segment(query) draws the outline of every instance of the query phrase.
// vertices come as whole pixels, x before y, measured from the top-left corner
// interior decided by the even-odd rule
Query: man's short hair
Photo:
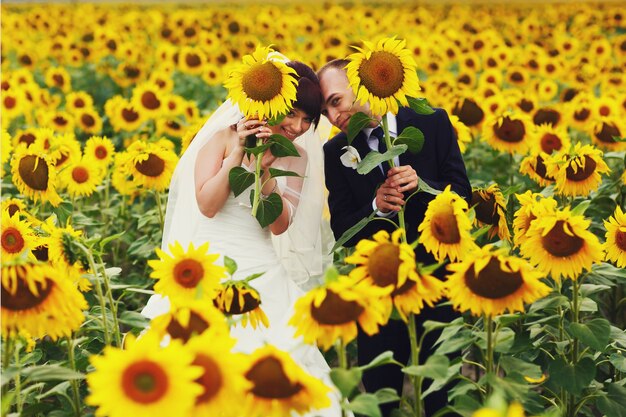
[[[343,58],[338,58],[340,59],[335,59],[328,62],[324,65],[317,71],[317,75],[319,79],[321,79],[323,74],[328,70],[331,69],[337,69],[345,71],[345,67],[350,63],[350,60]]]

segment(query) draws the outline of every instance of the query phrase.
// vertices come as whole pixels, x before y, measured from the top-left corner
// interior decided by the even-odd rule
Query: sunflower
[[[156,84],[146,82],[134,87],[132,95],[131,104],[139,111],[149,117],[159,116],[166,111],[164,104],[165,95]]]
[[[54,224],[55,218],[51,217],[41,224],[41,228],[49,235],[48,246],[48,256],[51,262],[56,265],[60,265],[66,268],[81,267],[87,271],[89,268],[88,262],[84,257],[84,255],[76,250],[72,243],[80,239],[82,235],[82,230],[75,230],[69,223],[64,227],[58,227]]]
[[[20,192],[22,194],[36,201],[49,202],[55,207],[59,205],[62,200],[56,192],[56,169],[48,156],[44,153],[37,149],[25,148],[17,148],[14,153],[11,163],[12,180]]]
[[[78,110],[75,116],[78,128],[86,133],[93,134],[97,134],[101,132],[103,124],[102,120],[100,116],[94,109],[88,108],[89,109]]]
[[[398,110],[398,104],[409,106],[407,97],[417,97],[421,89],[419,83],[416,70],[417,66],[409,49],[405,48],[407,40],[398,40],[393,37],[379,40],[376,44],[364,42],[364,48],[354,47],[358,52],[351,54],[348,58],[351,62],[346,66],[347,76],[350,84],[358,101],[362,104],[369,103],[372,113],[376,115],[383,115],[389,112],[397,114]]]
[[[610,118],[602,118],[593,125],[592,134],[591,136],[593,143],[606,149],[617,151],[621,151],[626,149],[626,143],[615,141],[613,137],[621,138],[626,137],[626,125],[619,117],[612,117]]]
[[[80,144],[72,132],[64,135],[54,135],[50,137],[49,150],[48,148],[49,155],[55,166],[55,169],[59,172],[61,168],[70,163],[80,160],[82,156]],[[38,138],[42,137],[38,133]]]
[[[66,110],[72,114],[77,114],[81,110],[89,109],[93,108],[93,100],[92,96],[88,93],[84,91],[73,91],[66,95],[65,100]]]
[[[244,56],[243,63],[234,67],[224,85],[228,90],[228,98],[237,104],[246,117],[257,117],[261,119],[265,117],[273,118],[286,113],[296,98],[296,91],[297,81],[294,75],[296,71],[277,59],[272,49],[268,47],[258,47],[253,54]]]
[[[84,152],[84,156],[98,164],[101,167],[105,168],[113,161],[115,150],[113,142],[106,137],[96,136],[91,136],[85,144]]]
[[[562,118],[562,114],[559,110],[555,108],[545,107],[539,107],[535,112],[533,116],[533,123],[536,125],[546,124],[550,124],[554,126],[558,125]]]
[[[178,68],[184,73],[196,75],[199,75],[203,72],[207,59],[206,55],[204,51],[198,47],[185,46],[181,49],[179,53]]]
[[[207,332],[190,340],[187,347],[194,356],[193,365],[202,368],[203,374],[194,381],[204,389],[196,399],[193,415],[202,416],[236,417],[240,415],[242,401],[245,399],[245,394],[251,387],[251,382],[244,377],[247,360],[240,354],[230,352],[235,341],[224,334],[217,337],[211,333]]]
[[[470,253],[476,246],[470,235],[471,223],[467,215],[468,205],[466,201],[451,191],[448,185],[445,190],[434,198],[429,204],[423,221],[418,228],[420,235],[418,242],[423,245],[428,252],[432,253],[437,261],[441,262],[447,257],[454,261]]]
[[[588,196],[590,192],[596,190],[602,181],[601,175],[610,172],[609,168],[602,158],[602,152],[590,145],[583,145],[578,141],[575,146],[569,149],[569,153],[562,152],[546,161],[546,170],[548,176],[555,178],[555,191],[561,195],[570,196]]]
[[[354,278],[347,276],[339,276],[338,278],[310,291],[296,301],[294,314],[288,323],[297,328],[295,336],[302,335],[305,343],[315,343],[325,350],[329,349],[337,339],[341,339],[345,346],[357,336],[357,324],[369,335],[377,334],[379,326],[386,324],[391,313],[390,295],[392,287],[383,288],[376,286],[365,280],[356,282]]]
[[[240,320],[243,327],[247,326],[248,322],[255,329],[260,325],[267,327],[271,324],[261,307],[261,298],[259,292],[244,280],[239,281],[231,280],[222,283],[213,301],[214,305],[224,314],[229,317],[234,317]],[[239,323],[238,320],[235,325]]]
[[[529,132],[532,125],[526,115],[522,114],[515,114],[508,111],[490,117],[484,122],[483,126],[481,139],[485,141],[495,149],[512,154],[515,153],[525,153],[529,146]]]
[[[604,248],[606,255],[606,260],[616,263],[614,264],[621,268],[626,268],[626,216],[620,207],[621,206],[617,206],[613,215],[609,219],[604,221],[604,225],[606,230]]]
[[[169,186],[170,180],[177,162],[177,156],[173,151],[164,149],[156,144],[141,141],[137,141],[127,148],[131,164],[130,167],[134,182],[139,186],[141,186],[159,191],[163,191]]]
[[[480,127],[485,117],[485,113],[479,104],[475,100],[468,96],[462,96],[455,99],[452,110],[452,114],[458,117],[460,121],[471,129],[474,128],[476,129]]]
[[[124,417],[129,415],[151,417],[157,415],[183,416],[190,415],[196,397],[202,393],[202,387],[194,382],[203,374],[202,367],[193,365],[194,355],[179,343],[173,342],[164,348],[159,347],[158,339],[145,334],[124,350],[107,346],[101,356],[94,355],[89,359],[95,370],[87,375],[87,380],[91,393],[86,399],[87,404],[98,407],[96,416]]]
[[[111,178],[111,184],[121,195],[128,196],[134,196],[139,193],[139,188],[133,179],[130,167],[132,163],[132,157],[126,152],[117,152],[114,157],[114,160]]]
[[[44,111],[41,116],[40,125],[49,126],[56,132],[65,133],[72,133],[75,127],[75,121],[71,114],[65,111],[59,110],[54,110],[52,111]]]
[[[528,83],[530,75],[527,69],[521,66],[517,65],[511,65],[506,68],[506,79],[508,83],[514,86],[520,87]]]
[[[520,249],[523,256],[529,259],[532,264],[536,265],[542,270],[550,273],[555,280],[559,280],[563,276],[574,279],[585,269],[590,270],[593,263],[599,263],[604,257],[602,247],[597,237],[588,230],[590,222],[581,215],[573,215],[568,206],[562,210],[558,210],[553,212],[543,213],[541,217],[532,222],[526,234],[526,240],[522,244]]]
[[[557,201],[550,197],[546,198],[540,194],[532,192],[529,190],[522,194],[515,194],[521,206],[514,214],[513,228],[514,232],[514,242],[516,246],[520,246],[526,239],[526,233],[533,221],[546,213],[553,213],[557,208]]]
[[[17,213],[22,214],[26,214],[26,205],[23,199],[17,198],[9,198],[2,200],[1,207],[1,212],[8,212],[10,217]]]
[[[547,186],[550,184],[554,183],[555,179],[547,174],[546,161],[551,159],[551,156],[541,151],[533,151],[530,155],[526,156],[520,163],[519,172],[529,177],[543,187]]]
[[[33,247],[33,243],[35,237],[28,221],[20,220],[20,216],[10,215],[8,210],[3,210],[1,215],[2,223],[0,226],[1,232],[1,251],[3,263],[20,256],[23,252],[28,250]]]
[[[67,70],[63,67],[50,67],[45,73],[45,82],[48,87],[55,87],[59,89],[64,93],[69,93],[72,89],[71,82],[71,78]]]
[[[152,72],[151,71],[148,81],[153,83],[157,85],[164,93],[171,93],[174,87],[174,82],[172,79],[172,75],[162,70],[157,70]]]
[[[83,310],[88,309],[88,304],[80,293],[66,277],[56,269],[48,265],[27,263],[18,265],[4,266],[2,270],[1,304],[2,316],[2,334],[11,334],[23,329],[37,339],[47,335],[54,340],[64,336],[68,336],[80,327],[84,320]]]
[[[550,292],[550,288],[539,280],[546,275],[534,269],[526,260],[513,256],[506,256],[506,249],[494,250],[492,245],[488,244],[474,252],[472,256],[463,261],[450,264],[446,267],[450,272],[446,282],[447,294],[454,308],[461,312],[469,311],[475,316],[487,315],[493,316],[507,312],[524,311],[524,303],[531,303],[545,296]]]
[[[458,144],[461,152],[463,153],[467,150],[467,145],[471,144],[472,138],[469,127],[460,121],[459,117],[454,115],[450,115],[450,120],[454,131],[456,135]]]
[[[226,275],[224,267],[213,264],[219,258],[219,254],[208,254],[209,244],[208,242],[196,248],[191,242],[186,250],[178,243],[169,244],[169,254],[156,247],[156,253],[159,258],[158,260],[149,260],[148,265],[154,270],[149,276],[159,281],[154,285],[155,292],[169,297],[175,304],[178,300],[205,299],[213,299],[218,288],[220,280]]]
[[[331,405],[329,394],[332,390],[320,380],[308,374],[285,352],[279,350],[270,344],[255,351],[250,357],[244,375],[251,385],[246,391],[246,405],[242,414],[251,417],[280,417],[295,414],[302,415],[311,411],[325,408]]]
[[[93,164],[90,159],[82,158],[81,159],[70,163],[59,173],[59,181],[62,186],[66,188],[71,197],[84,196],[90,196],[103,181],[102,171],[98,166]]]
[[[476,215],[475,222],[479,225],[492,225],[487,235],[490,239],[497,234],[501,240],[510,241],[510,234],[506,219],[506,203],[498,185],[493,184],[486,188],[474,188],[472,192],[472,199],[471,204],[474,208]]]
[[[27,128],[25,129],[21,129],[15,132],[12,139],[12,143],[14,148],[20,147],[20,146],[24,147],[28,147],[35,143],[37,139],[37,133],[38,129],[34,128]]]
[[[28,105],[27,100],[23,92],[20,88],[10,88],[12,89],[2,91],[1,102],[2,103],[1,112],[3,124],[8,125],[10,121],[22,115],[25,109]]]
[[[508,407],[504,404],[497,408],[489,407],[483,407],[475,411],[470,417],[525,417],[524,409],[522,405],[517,402],[512,402]]]
[[[534,127],[530,133],[533,148],[538,149],[549,155],[556,151],[557,152],[563,149],[570,149],[570,139],[566,129],[562,127],[555,127],[549,124],[543,124]]]
[[[162,118],[156,121],[156,135],[167,135],[174,138],[181,138],[184,132],[185,128],[181,122],[178,118],[170,117],[172,118]]]

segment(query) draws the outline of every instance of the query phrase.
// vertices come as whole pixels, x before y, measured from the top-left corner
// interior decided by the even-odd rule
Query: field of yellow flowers
[[[626,416],[626,214],[626,15],[623,4],[485,5],[325,4],[246,5],[245,10],[228,5],[2,5],[1,85],[2,283],[2,416],[284,416],[327,406],[324,399],[331,387],[305,373],[284,353],[269,345],[251,355],[233,354],[228,328],[238,314],[246,325],[263,325],[265,318],[253,289],[219,282],[233,270],[217,265],[209,247],[176,247],[171,256],[159,250],[169,182],[178,160],[208,116],[227,98],[224,83],[232,67],[262,44],[317,68],[330,60],[347,56],[365,43],[395,36],[404,40],[417,65],[422,97],[449,112],[474,190],[469,206],[444,189],[430,204],[419,242],[451,271],[446,282],[430,281],[429,269],[409,262],[408,279],[434,292],[411,295],[424,302],[449,301],[464,316],[452,323],[429,322],[427,330],[444,329],[435,354],[422,364],[414,362],[404,369],[414,387],[402,399],[398,416],[420,416],[421,402],[428,401],[427,379],[437,388],[453,381],[447,410],[466,416]],[[381,245],[397,245],[397,253],[413,253],[395,236],[375,236],[366,254],[340,249],[326,282],[303,297],[296,310],[305,320],[294,320],[305,339],[323,347],[334,368],[330,374],[346,413],[380,417],[379,404],[400,399],[402,392],[357,393],[363,368],[353,364],[356,325],[377,327],[391,318],[381,315],[391,296],[374,287],[354,286],[354,274],[368,275],[367,257]],[[151,293],[168,288],[183,295],[179,271],[184,263],[204,270],[187,292],[204,294],[204,300],[190,300],[151,322],[139,313]],[[331,296],[336,305],[355,303],[347,321],[336,326],[319,322],[308,312],[315,298],[320,309]],[[401,293],[393,298],[399,320],[420,312]],[[369,366],[394,363],[385,354]],[[173,341],[163,348],[158,343],[166,336]],[[268,385],[279,386],[278,393],[265,392]],[[136,338],[149,325],[150,331]]]

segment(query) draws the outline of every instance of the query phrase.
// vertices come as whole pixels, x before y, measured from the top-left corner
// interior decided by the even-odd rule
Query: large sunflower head
[[[608,150],[621,151],[626,149],[626,143],[613,140],[615,137],[622,138],[626,136],[626,125],[620,117],[603,117],[593,125],[592,140],[596,145]]]
[[[137,340],[124,350],[107,346],[102,355],[92,355],[90,361],[95,370],[87,375],[87,382],[91,392],[86,400],[87,404],[98,407],[98,414],[114,417],[160,415],[190,415],[198,395],[202,394],[202,387],[195,382],[202,374],[202,367],[193,365],[194,355],[179,343],[173,341],[166,348],[159,347],[159,339],[147,334]]]
[[[165,190],[168,186],[178,159],[176,154],[172,150],[168,150],[154,143],[149,143],[141,141],[137,141],[127,148],[128,154],[132,161],[131,170],[134,182],[139,186],[141,186],[159,191]]]
[[[213,299],[218,288],[221,279],[225,277],[225,268],[214,263],[219,258],[219,254],[208,254],[209,242],[195,248],[191,242],[186,250],[178,242],[169,245],[169,254],[157,248],[155,253],[159,256],[159,260],[149,260],[148,264],[154,271],[149,275],[158,281],[154,286],[155,292],[167,296],[174,302],[195,299]]]
[[[604,221],[604,225],[606,230],[605,236],[606,240],[604,244],[604,249],[606,253],[606,260],[609,261],[614,262],[617,267],[626,268],[626,215],[622,210],[620,206],[617,206],[613,215],[609,219]]]
[[[531,303],[545,296],[550,292],[550,288],[539,280],[546,275],[536,270],[524,259],[506,255],[506,249],[495,250],[491,245],[486,245],[473,253],[472,257],[460,262],[449,264],[446,268],[451,272],[446,282],[448,296],[455,309],[462,312],[469,311],[476,316],[486,315],[491,316],[502,314],[506,312],[524,311],[524,303]]]
[[[33,247],[35,237],[28,222],[20,219],[20,215],[15,215],[11,216],[7,210],[2,210],[2,224],[0,225],[1,233],[1,251],[3,263],[18,257],[23,253]]]
[[[287,113],[292,104],[296,99],[296,91],[297,81],[295,77],[296,71],[285,64],[275,52],[270,47],[258,47],[254,53],[243,57],[243,62],[232,69],[224,85],[228,90],[228,98],[237,104],[246,117],[257,117],[261,119],[265,117],[273,118],[279,115]]]
[[[521,161],[520,164],[519,172],[526,175],[538,184],[543,187],[547,186],[554,183],[555,179],[547,174],[546,161],[550,160],[552,157],[544,152],[535,150]]]
[[[546,168],[548,176],[555,178],[555,191],[559,194],[567,196],[588,196],[590,192],[596,190],[602,181],[601,175],[610,172],[610,169],[602,158],[602,152],[591,145],[583,145],[578,141],[574,147],[570,148],[569,152],[562,152],[546,161]]]
[[[308,374],[285,352],[281,351],[270,345],[257,349],[250,357],[244,375],[251,384],[246,391],[246,410],[242,415],[260,417],[278,417],[291,415],[295,413],[299,415],[312,411],[329,407],[331,403],[329,395],[332,390],[320,380]]]
[[[11,162],[12,179],[20,193],[36,201],[49,202],[55,207],[59,205],[62,200],[56,191],[56,170],[50,158],[43,152],[37,149],[20,147],[16,149]]]
[[[466,93],[462,93],[460,97],[455,98],[452,109],[452,114],[458,117],[460,121],[471,129],[479,129],[485,118],[485,112],[475,100]]]
[[[568,149],[570,148],[570,139],[566,129],[562,127],[555,127],[549,124],[544,124],[536,126],[531,132],[532,145],[534,149],[539,150],[549,155],[555,152]]]
[[[82,295],[71,281],[67,279],[61,271],[48,265],[27,263],[2,267],[1,307],[2,313],[2,335],[7,335],[24,330],[37,339],[47,335],[54,340],[60,337],[70,336],[72,332],[78,329],[84,320],[83,310],[87,309],[87,303]]]
[[[581,215],[574,215],[567,206],[562,210],[557,210],[553,212],[543,213],[541,217],[533,221],[526,233],[526,239],[521,246],[521,253],[540,269],[549,273],[556,281],[564,276],[575,280],[585,269],[590,270],[593,264],[601,261],[604,257],[601,244],[596,236],[588,230],[590,222]]]
[[[407,97],[417,97],[421,89],[419,83],[416,70],[417,66],[412,56],[411,50],[406,48],[406,41],[393,38],[380,39],[376,44],[364,41],[364,48],[353,47],[359,51],[348,56],[350,63],[346,66],[347,77],[357,99],[362,105],[368,102],[373,115],[383,115],[389,112],[397,114],[398,110],[398,103],[404,106],[409,106]]]
[[[72,197],[83,196],[88,196],[92,194],[101,183],[103,179],[103,172],[98,166],[93,164],[90,159],[82,158],[74,162],[71,162],[60,172],[59,176],[60,184],[67,189],[68,194]]]
[[[522,113],[518,114],[514,114],[510,112],[503,112],[505,113],[495,115],[487,119],[483,125],[483,132],[481,139],[487,142],[495,149],[512,154],[515,153],[525,153],[529,146],[529,135],[532,124],[527,116]]]
[[[510,234],[506,219],[506,203],[504,197],[497,184],[493,184],[486,188],[475,187],[472,192],[472,199],[471,204],[474,208],[475,214],[475,221],[479,226],[487,225],[491,226],[488,233],[489,239],[497,234],[501,240],[510,241]]]
[[[378,332],[379,326],[386,324],[391,313],[391,300],[389,296],[393,286],[388,286],[383,288],[372,284],[370,280],[357,281],[352,277],[342,275],[319,287],[312,290],[296,301],[294,314],[289,323],[296,328],[296,336],[302,335],[305,343],[315,343],[326,351],[340,338],[345,346],[357,336],[357,323],[367,334],[372,335]]]
[[[445,190],[434,198],[429,204],[423,221],[418,228],[420,234],[419,243],[423,245],[427,251],[432,253],[437,261],[441,262],[448,257],[452,262],[468,255],[476,246],[470,234],[472,224],[467,214],[468,206],[466,201],[451,191],[451,187],[447,186]]]
[[[546,213],[551,213],[557,210],[557,201],[550,197],[546,198],[539,194],[529,190],[522,194],[515,194],[521,206],[514,214],[513,228],[514,230],[514,242],[516,246],[520,246],[526,239],[526,233],[533,221]]]
[[[270,326],[269,320],[261,308],[261,298],[259,292],[254,288],[245,280],[229,280],[221,284],[216,296],[213,301],[215,306],[225,315],[234,319],[237,326],[240,322],[244,328],[249,323],[255,330],[260,324],[266,327]]]

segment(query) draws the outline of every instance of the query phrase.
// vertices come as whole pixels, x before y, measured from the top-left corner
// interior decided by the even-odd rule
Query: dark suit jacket
[[[399,157],[400,165],[412,165],[418,176],[432,187],[441,190],[451,183],[452,190],[470,202],[471,196],[471,188],[457,141],[455,132],[444,109],[435,109],[435,113],[430,115],[419,115],[409,108],[401,108],[397,116],[398,135],[409,125],[421,129],[425,137],[424,145],[421,151],[414,155],[407,151]],[[371,214],[373,201],[377,187],[385,180],[380,169],[375,169],[366,175],[359,174],[355,169],[344,166],[339,157],[346,151],[341,148],[347,145],[347,138],[344,133],[340,133],[324,144],[325,164],[325,181],[329,194],[328,200],[331,219],[331,227],[336,239],[363,218]],[[409,200],[405,210],[405,217],[408,241],[413,242],[417,237],[417,227],[422,222],[428,203],[435,197],[430,194],[420,192]],[[383,229],[390,231],[394,228],[389,222],[377,220],[371,222],[345,245],[354,246],[359,240],[370,237],[377,231]],[[370,151],[365,135],[362,131],[352,142],[362,158]],[[417,253],[418,261],[432,263],[434,259],[418,249]],[[397,215],[391,218],[397,222]]]

